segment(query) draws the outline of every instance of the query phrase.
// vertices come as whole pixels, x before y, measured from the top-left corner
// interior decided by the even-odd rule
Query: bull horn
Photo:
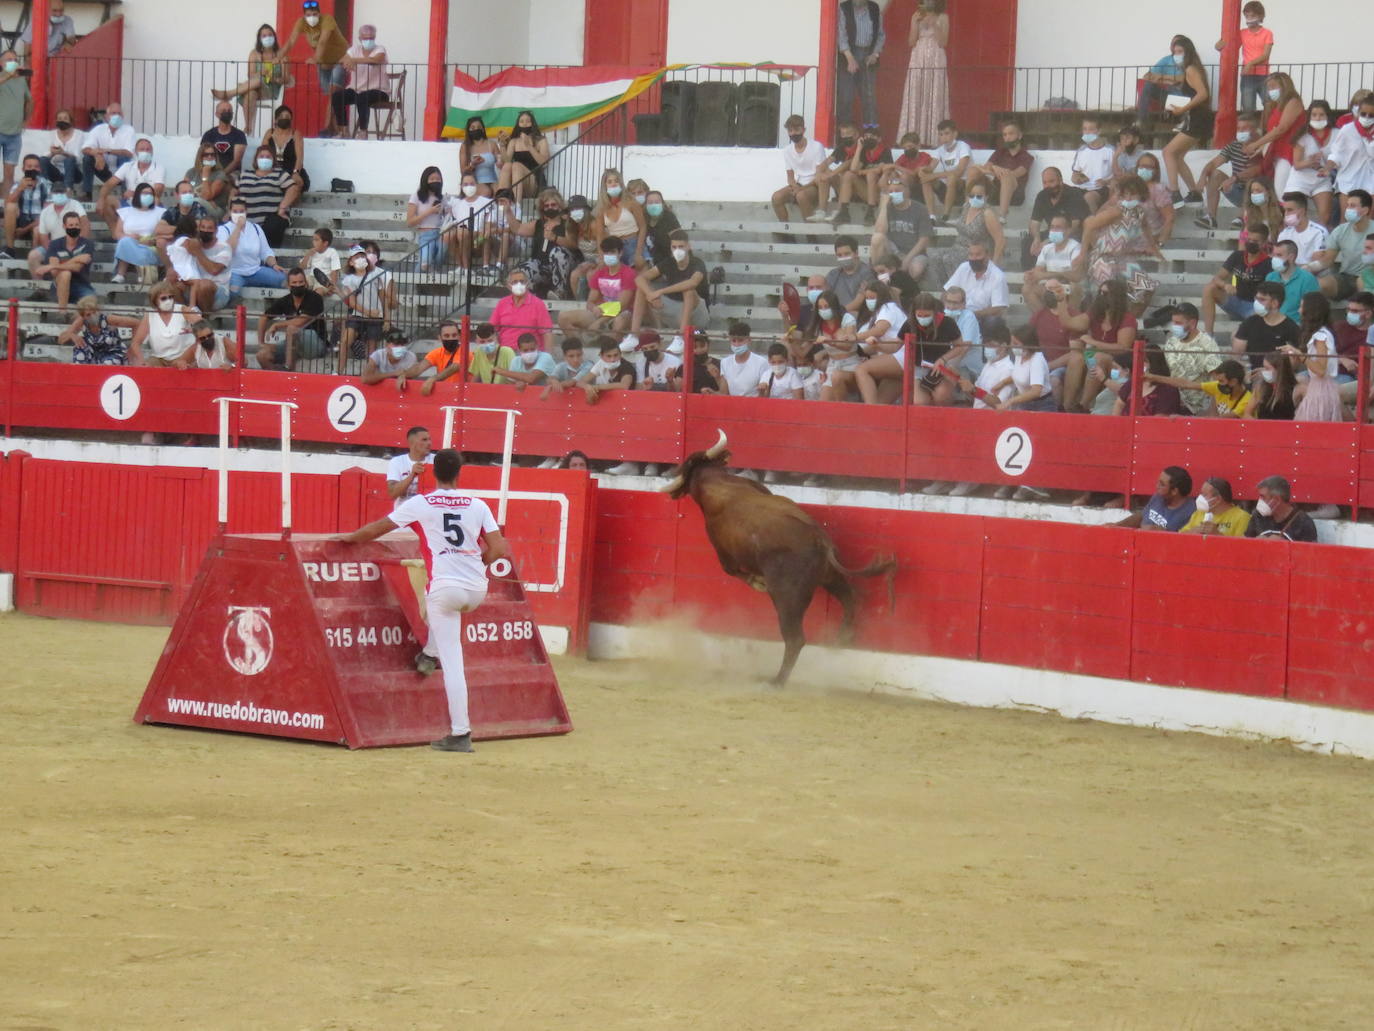
[[[718,429],[719,437],[718,442],[705,452],[707,459],[714,459],[720,455],[726,447],[727,442],[726,433],[722,430]]]
[[[683,477],[680,475],[673,479],[670,483],[657,489],[663,493],[673,493],[682,488],[683,484]]]

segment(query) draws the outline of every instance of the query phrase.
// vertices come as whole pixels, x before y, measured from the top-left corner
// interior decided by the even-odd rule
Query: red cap
[[[652,330],[641,331],[638,335],[639,343],[637,350],[641,350],[653,346],[661,344],[661,338],[660,334]]]

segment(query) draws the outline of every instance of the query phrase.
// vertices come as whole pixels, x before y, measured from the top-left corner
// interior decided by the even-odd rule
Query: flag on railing
[[[509,68],[481,80],[456,70],[443,137],[463,138],[469,117],[481,116],[489,132],[513,129],[517,115],[524,110],[532,111],[541,130],[548,131],[591,120],[638,96],[670,72],[693,67],[763,71],[786,82],[807,72],[807,66],[731,65],[676,65],[665,67],[594,66],[571,68]]]

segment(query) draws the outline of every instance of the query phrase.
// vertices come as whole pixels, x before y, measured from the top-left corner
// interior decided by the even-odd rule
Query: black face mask
[[[789,134],[788,137],[791,142],[795,144],[802,142],[805,138],[804,134],[797,133],[795,134]]]
[[[469,128],[467,132],[468,139],[481,141],[486,138],[486,133],[484,128]]]
[[[65,235],[70,238],[75,239],[80,236],[81,230],[79,226],[75,227],[65,227]]]
[[[904,147],[904,153],[909,156],[914,156],[920,152],[918,147]]]
[[[847,137],[841,137],[840,140],[841,145],[847,147],[853,145],[855,141],[853,136]]]
[[[209,245],[214,243],[216,239],[216,234],[212,232],[208,233],[202,232],[197,235],[202,244]]]
[[[447,352],[452,353],[458,349],[460,342],[459,340],[442,339],[441,343],[443,347]]]
[[[986,259],[974,260],[970,259],[968,262],[970,269],[976,273],[981,273],[985,271],[988,263]]]
[[[233,116],[232,112],[223,112],[218,115],[218,119],[221,124],[227,125],[231,123]]]
[[[305,296],[307,292],[307,286],[291,286],[289,289],[292,296],[298,298]]]
[[[215,344],[213,337],[203,339],[199,339],[198,342],[203,349],[207,352],[213,351]]]
[[[72,123],[69,121],[58,121],[56,124],[56,128],[60,131],[66,131],[72,128]]]
[[[1259,253],[1260,246],[1257,242],[1251,241],[1246,243],[1245,248],[1246,252],[1252,255]]]
[[[1053,309],[1057,308],[1059,301],[1058,297],[1054,292],[1046,291],[1042,298],[1042,305],[1048,309]]]
[[[651,350],[647,349],[643,352],[648,363],[656,363],[660,357],[660,352],[657,350]]]
[[[281,129],[289,129],[292,124],[291,118],[286,117],[276,119],[276,126]]]
[[[513,134],[517,136],[524,135],[530,135],[533,131],[532,127],[526,126],[517,126]]]

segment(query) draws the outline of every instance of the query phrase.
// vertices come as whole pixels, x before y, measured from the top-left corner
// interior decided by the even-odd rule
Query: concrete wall
[[[818,59],[820,0],[750,0],[746,4],[734,0],[678,0],[669,4],[668,63],[715,62],[777,63],[815,65]]]

